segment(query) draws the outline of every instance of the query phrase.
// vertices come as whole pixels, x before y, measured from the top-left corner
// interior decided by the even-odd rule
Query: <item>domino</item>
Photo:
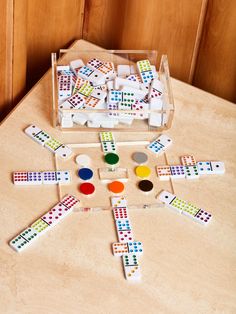
[[[71,96],[72,94],[72,76],[70,75],[60,75],[58,78],[58,96],[59,100],[63,100]]]
[[[79,93],[74,94],[59,106],[59,109],[80,109],[85,103],[85,96],[78,92]]]
[[[81,67],[77,73],[78,76],[86,80],[90,81],[90,79],[89,78],[94,71],[94,70],[87,66],[82,66],[84,67]]]
[[[34,125],[32,125],[25,129],[25,133],[34,140],[43,146],[44,146],[57,155],[63,159],[65,159],[69,158],[72,154],[72,150],[68,147],[66,145],[62,144],[59,146],[58,147],[59,143],[57,140],[51,138],[51,136],[45,132]],[[55,149],[53,148],[54,144],[56,148]]]
[[[78,60],[74,60],[70,62],[70,66],[74,74],[77,76],[80,69],[81,68],[84,66],[84,62],[80,59],[76,59]]]
[[[66,195],[61,201],[62,204],[66,206],[66,207],[70,209],[76,207],[77,203],[78,205],[80,201],[77,199],[72,195]]]
[[[119,77],[125,77],[130,75],[131,74],[130,71],[130,66],[128,65],[117,65],[117,73]]]
[[[162,98],[164,87],[162,83],[162,82],[157,79],[154,79],[151,84],[151,88],[148,97],[150,104],[154,104],[159,102],[157,101],[161,98]]]
[[[108,101],[110,104],[117,103],[122,101],[122,91],[116,90],[111,90],[110,92],[109,90],[108,97]]]
[[[25,133],[32,139],[41,145],[44,146],[45,142],[51,139],[50,135],[45,132],[36,126],[35,125],[31,125],[25,129]]]
[[[157,166],[156,168],[157,174],[160,180],[165,181],[169,180],[169,179],[171,176],[171,170],[170,166]]]
[[[149,110],[149,104],[147,103],[143,100],[136,100],[134,104],[132,104],[132,110],[136,113],[132,113],[132,116],[134,116],[136,120],[137,119],[147,119],[148,117],[148,113],[144,112]],[[139,111],[143,111],[142,113],[137,112]]]
[[[130,220],[128,219],[117,219],[116,221],[115,219],[116,227],[117,231],[127,231],[132,229],[131,226]]]
[[[150,64],[149,60],[142,60],[137,62],[137,66],[139,71],[139,73],[144,84],[145,83],[149,83],[154,79],[154,75]]]
[[[141,278],[141,272],[138,257],[137,255],[132,253],[127,253],[129,254],[124,254],[122,257],[123,265],[125,274],[125,278],[128,280],[140,280]]]
[[[116,89],[120,89],[122,87],[128,87],[136,89],[139,89],[140,85],[140,83],[136,81],[125,79],[120,77],[116,77],[114,81],[115,90]]]
[[[94,58],[90,59],[87,63],[87,67],[88,66],[96,70],[97,69],[103,65],[103,62],[96,58]]]
[[[127,207],[114,207],[113,210],[114,219],[116,220],[123,219],[129,219],[128,211]]]
[[[111,198],[112,208],[122,208],[126,207],[127,209],[127,202],[124,196],[116,196]]]
[[[55,226],[57,224],[70,213],[73,211],[73,208],[69,208],[63,204],[61,203],[56,204],[51,210],[42,216],[41,219],[46,223],[51,226]]]
[[[176,179],[186,178],[185,177],[185,167],[181,165],[173,165],[175,166],[170,166],[171,178]]]
[[[20,252],[34,242],[35,239],[46,232],[51,229],[51,226],[54,226],[72,211],[76,205],[80,201],[72,195],[67,195],[48,212],[39,219],[34,222],[31,226],[23,231],[8,243],[12,248],[18,252]]]
[[[192,165],[194,166],[185,166],[185,175],[187,179],[198,179],[199,177],[198,169],[197,165]]]
[[[126,242],[124,243],[133,242],[134,240],[133,234],[132,230],[118,231],[117,229],[117,233],[119,242],[123,243]]]
[[[112,132],[100,132],[99,135],[100,137],[100,141],[103,142],[111,141],[115,141],[114,137]]]
[[[42,176],[41,172],[14,172],[13,175],[13,183],[16,185],[41,185],[43,182]]]
[[[51,139],[47,141],[44,146],[49,150],[54,153],[62,144],[57,140],[53,138],[49,138]]]
[[[194,156],[190,155],[184,155],[186,156],[181,156],[181,161],[182,165],[187,166],[195,166],[196,164],[196,160]]]
[[[56,174],[57,179],[57,183],[62,184],[67,184],[71,182],[70,172],[68,171],[57,171]]]
[[[119,256],[119,257],[126,253],[128,253],[128,244],[126,243],[113,243],[112,246],[112,251],[114,256]]]
[[[85,80],[80,77],[77,77],[73,90],[73,94],[76,94],[80,88],[81,87],[86,83],[89,84],[89,82]]]
[[[159,200],[170,208],[173,209],[179,213],[182,213],[181,205],[180,207],[179,204],[172,205],[172,204],[176,198],[176,196],[166,191],[162,191],[164,192],[161,192],[159,196]],[[178,203],[178,200],[177,201]]]
[[[160,201],[165,204],[169,207],[184,215],[189,217],[196,222],[197,222],[203,225],[207,225],[210,221],[212,217],[212,215],[206,211],[190,203],[185,201],[166,191],[164,191],[160,193],[159,198]]]
[[[128,252],[134,254],[138,255],[142,255],[143,253],[143,244],[141,242],[137,241],[133,242],[131,242],[127,243],[128,247]]]
[[[199,175],[214,174],[221,174],[225,173],[225,168],[224,163],[219,161],[220,162],[208,161],[199,161],[201,162],[197,162],[197,164]]]
[[[143,254],[143,246],[141,242],[139,242],[135,241],[137,242],[121,243],[113,243],[112,246],[113,255],[119,257],[125,254],[130,253],[138,255],[138,256]]]
[[[83,84],[80,88],[79,87],[78,93],[86,97],[90,96],[90,95],[94,89],[94,87],[93,87],[88,83]]]
[[[127,79],[128,80],[135,82],[137,82],[141,84],[142,82],[142,80],[139,74],[132,74],[128,76]]]
[[[38,234],[38,235],[42,235],[48,231],[49,229],[50,231],[50,225],[46,222],[40,218],[34,222],[31,226]]]
[[[28,185],[28,176],[27,172],[13,172],[13,183],[16,185]]]
[[[106,142],[102,142],[102,149],[104,153],[104,154],[111,153],[111,152],[116,153],[116,145],[114,141],[110,141]]]
[[[38,236],[38,232],[34,229],[30,227],[29,227],[22,232],[9,242],[10,245],[15,251],[20,252],[33,243],[34,241]]]
[[[166,135],[161,135],[154,141],[150,143],[147,147],[149,150],[156,154],[159,154],[165,151],[172,143],[172,139]]]

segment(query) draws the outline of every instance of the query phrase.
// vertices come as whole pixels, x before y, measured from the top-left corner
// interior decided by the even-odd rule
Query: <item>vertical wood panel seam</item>
[[[200,44],[202,39],[203,31],[205,24],[207,10],[208,4],[208,0],[203,0],[199,17],[199,21],[196,34],[195,42],[192,55],[188,80],[188,83],[191,84],[193,83],[193,78],[195,73],[198,56],[199,52]]]
[[[87,27],[88,20],[89,16],[88,18],[89,7],[88,9],[89,3],[88,5],[89,1],[90,0],[85,0],[83,11],[83,17],[82,32],[82,39],[83,39],[87,40],[88,36]]]
[[[83,38],[84,23],[85,17],[85,1],[87,0],[80,0],[81,2],[81,4],[79,10],[80,11],[79,14],[80,17],[79,24],[80,29],[79,34],[80,38],[79,39]]]
[[[12,77],[13,69],[13,30],[14,16],[13,18],[14,12],[14,0],[10,0],[12,1],[6,1],[7,8],[6,13],[7,14],[6,19],[6,66],[5,81],[4,83],[6,87],[6,106],[7,104],[6,110],[12,105],[13,95],[13,81]]]

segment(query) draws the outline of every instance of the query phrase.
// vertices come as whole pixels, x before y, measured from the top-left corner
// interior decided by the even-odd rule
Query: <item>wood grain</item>
[[[126,0],[122,1],[122,6],[120,1],[114,1],[88,0],[86,3],[85,17],[84,38],[90,41],[108,48],[129,49],[157,49],[160,55],[166,52],[169,59],[172,77],[173,76],[187,82],[191,79],[190,72],[192,61],[194,54],[195,44],[198,39],[198,30],[202,11],[202,7],[205,8],[205,1],[201,0],[194,1],[182,0],[178,1],[170,0],[165,1],[157,0],[149,0],[148,2],[144,0]]]
[[[208,176],[189,182],[183,180],[174,182],[174,187],[178,196],[194,204],[201,206],[213,214],[212,222],[206,228],[193,222],[188,218],[178,214],[165,207],[156,209],[134,209],[129,211],[136,239],[144,243],[144,254],[141,261],[143,281],[139,284],[129,284],[124,278],[120,259],[113,256],[111,250],[111,244],[117,240],[112,213],[108,211],[85,213],[74,212],[22,253],[18,254],[9,247],[8,241],[33,221],[42,215],[57,202],[56,186],[16,187],[11,182],[11,172],[18,170],[35,170],[54,169],[53,155],[24,134],[23,129],[33,122],[59,140],[65,143],[99,142],[98,133],[83,136],[71,133],[63,133],[52,127],[50,119],[51,100],[50,89],[52,72],[48,72],[44,77],[30,92],[0,127],[0,161],[5,170],[1,172],[0,189],[0,215],[1,219],[0,240],[0,313],[9,314],[17,313],[44,314],[145,313],[181,314],[185,313],[198,314],[232,314],[236,312],[236,275],[235,271],[236,257],[235,201],[236,169],[235,159],[236,149],[236,116],[235,105],[182,82],[173,79],[172,83],[176,106],[176,113],[173,126],[168,132],[175,142],[167,152],[169,163],[179,164],[179,156],[186,153],[194,154],[197,160],[223,160],[226,165],[226,173],[222,176]],[[135,195],[137,180],[133,172],[135,166],[132,161],[129,149],[119,152],[121,161],[128,164],[131,176],[126,185],[126,196],[128,200],[136,198],[136,203],[141,197],[154,198],[161,187],[144,197],[139,191]],[[102,162],[102,151],[90,148],[85,152],[91,156],[95,177],[97,163]],[[137,140],[137,134],[116,133],[117,141]],[[96,50],[94,46],[80,39],[74,46],[81,50]],[[66,187],[74,189],[77,197],[81,198],[77,188],[79,182],[74,171],[73,184]],[[98,203],[110,201],[100,193],[96,193],[91,199],[97,199]],[[154,177],[154,167],[159,161],[149,154],[150,158],[149,163]],[[138,140],[153,140],[153,134],[138,134]],[[61,163],[61,167],[66,168],[71,161],[72,168],[76,166],[73,157],[70,161]],[[155,176],[156,184],[161,184]]]
[[[56,52],[61,48],[66,48],[76,39],[81,38],[83,21],[84,0],[39,0],[30,0],[28,3],[28,16],[27,27],[28,31],[27,40],[27,69],[28,87],[32,86],[43,74],[50,66],[51,58],[51,52]]]
[[[230,0],[226,1],[220,0],[209,0],[204,30],[201,42],[197,64],[193,84],[198,87],[208,91],[219,96],[230,100],[236,102],[236,90],[235,86],[236,82],[236,59],[235,55],[236,47],[236,5],[235,0]]]
[[[0,65],[1,63],[0,72],[0,118],[8,110],[12,100],[12,53],[13,35],[12,31],[13,25],[13,1],[8,1],[0,0],[1,9],[0,12]]]

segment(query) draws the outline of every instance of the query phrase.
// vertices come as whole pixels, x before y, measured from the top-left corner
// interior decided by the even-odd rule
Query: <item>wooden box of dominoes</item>
[[[170,128],[174,114],[174,103],[171,86],[168,62],[167,56],[162,54],[159,66],[157,69],[157,51],[135,50],[115,50],[81,51],[73,49],[61,50],[58,60],[55,53],[52,53],[52,61],[53,125],[62,130],[87,131],[101,131],[109,129],[124,131],[147,132],[145,131],[160,132]]]

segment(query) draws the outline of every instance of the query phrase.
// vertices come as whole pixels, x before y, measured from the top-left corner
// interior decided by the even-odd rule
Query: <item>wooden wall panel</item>
[[[38,0],[28,0],[28,16],[27,27],[28,31],[27,36],[27,67],[28,87],[32,86],[44,73],[50,67],[51,59],[50,52],[55,52],[62,48],[66,48],[76,39],[81,38],[82,34],[84,0]]]
[[[0,12],[0,65],[1,63],[0,72],[0,115],[2,116],[4,111],[6,110],[8,105],[11,101],[12,95],[12,86],[11,82],[12,68],[12,43],[13,39],[12,35],[13,11],[13,2],[9,1],[0,0],[1,9]]]
[[[197,64],[193,83],[200,88],[232,101],[236,102],[236,0],[209,0],[204,30],[201,42]]]
[[[0,61],[1,65],[0,72],[0,118],[3,118],[13,107],[22,96],[23,96],[26,82],[26,42],[25,37],[26,15],[26,0],[0,0],[1,9],[0,12]]]
[[[206,0],[200,0],[191,1],[187,0],[181,0],[177,1],[173,0],[125,0],[121,1],[97,0],[87,0],[85,8],[85,20],[83,36],[85,39],[108,48],[127,49],[157,49],[160,55],[167,52],[171,69],[171,74],[175,77],[185,81],[190,82],[192,77],[192,65],[195,61],[197,45],[201,34],[199,31],[203,23],[204,11],[206,7]]]

